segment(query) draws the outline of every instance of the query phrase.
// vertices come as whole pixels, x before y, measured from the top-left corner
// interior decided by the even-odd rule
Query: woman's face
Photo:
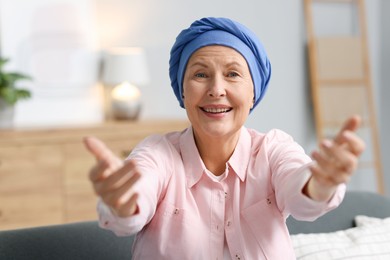
[[[253,105],[254,95],[252,78],[247,63],[243,56],[232,48],[221,46],[206,46],[193,53],[188,62],[185,73],[183,83],[183,87],[184,105],[189,119],[194,129],[196,136],[221,137],[228,137],[238,133],[239,130],[245,122]]]

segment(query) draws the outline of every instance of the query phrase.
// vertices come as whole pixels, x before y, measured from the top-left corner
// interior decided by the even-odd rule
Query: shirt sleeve
[[[127,236],[132,235],[140,231],[145,224],[145,220],[147,219],[147,215],[143,214],[140,212],[130,217],[124,218],[115,215],[105,203],[100,199],[99,200],[97,205],[97,209],[99,218],[99,225],[101,228],[110,230],[114,232],[118,236]],[[139,204],[144,204],[138,201]]]
[[[330,200],[322,202],[314,200],[305,195],[302,191],[307,182],[311,178],[311,173],[309,169],[309,164],[306,164],[299,169],[292,175],[293,177],[288,180],[286,185],[283,187],[283,191],[281,195],[282,198],[285,202],[285,215],[292,215],[295,219],[309,221],[313,221],[326,213],[339,206],[342,201],[343,200],[346,188],[346,184],[340,184],[333,195]]]
[[[302,192],[303,188],[311,176],[311,172],[309,166],[313,163],[310,157],[305,153],[303,148],[293,140],[291,136],[279,130],[276,130],[269,135],[267,144],[269,147],[269,159],[272,176],[272,185],[275,193],[278,206],[285,218],[291,215],[295,218],[301,220],[312,221],[335,208],[342,202],[346,189],[345,184],[340,184],[332,197],[329,201],[321,202],[315,201],[308,197]]]

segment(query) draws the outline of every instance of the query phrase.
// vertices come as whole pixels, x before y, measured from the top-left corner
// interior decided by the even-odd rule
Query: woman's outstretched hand
[[[329,200],[336,190],[338,185],[342,183],[347,183],[356,169],[358,164],[358,160],[365,148],[364,140],[357,136],[356,132],[362,122],[359,116],[353,116],[347,120],[339,132],[333,140],[326,139],[321,141],[319,146],[319,150],[312,153],[312,157],[316,162],[310,168],[312,176],[304,188],[304,193],[313,199],[319,201],[325,201]]]
[[[118,157],[100,140],[94,137],[86,137],[83,141],[89,152],[95,157],[97,162],[91,169],[89,173],[89,177],[95,192],[104,202],[111,209],[114,214],[120,217],[128,217],[137,213],[137,202],[138,194],[134,192],[133,187],[136,182],[140,179],[140,174],[137,169],[135,162],[131,160],[127,161],[123,161]]]

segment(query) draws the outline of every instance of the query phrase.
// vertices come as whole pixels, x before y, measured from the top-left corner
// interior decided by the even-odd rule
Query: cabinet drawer
[[[23,227],[28,227],[62,223],[63,221],[63,215],[62,198],[58,193],[58,191],[42,191],[37,187],[35,192],[31,192],[18,194],[7,194],[9,195],[0,194],[0,230],[15,229]]]
[[[0,158],[1,162],[0,169],[0,230],[28,226],[33,226],[42,225],[47,223],[52,224],[60,223],[63,219],[62,200],[62,181],[61,174],[63,161],[61,151],[54,146],[50,145],[45,145],[41,146],[20,146],[4,148],[0,148]]]

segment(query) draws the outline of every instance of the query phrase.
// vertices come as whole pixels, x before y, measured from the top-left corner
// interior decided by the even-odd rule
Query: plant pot
[[[11,128],[13,127],[14,111],[14,105],[10,105],[7,103],[1,98],[0,99],[0,129],[4,129]]]

